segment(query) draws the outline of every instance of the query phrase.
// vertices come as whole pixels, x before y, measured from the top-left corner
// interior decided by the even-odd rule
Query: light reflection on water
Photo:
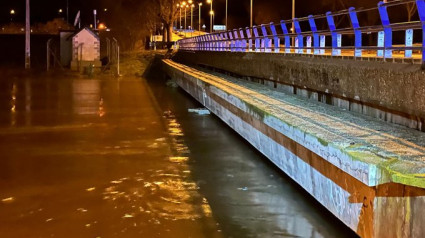
[[[343,235],[337,227],[342,224],[331,225],[335,220],[326,221],[329,214],[324,215],[298,190],[236,135],[213,116],[199,116],[187,113],[188,109],[200,106],[179,90],[165,87],[165,83],[153,84],[149,87],[139,79],[103,80],[91,80],[47,79],[39,78],[32,80],[9,79],[9,87],[0,87],[0,105],[10,105],[6,108],[0,107],[0,237],[235,237],[273,237],[277,236],[328,237]]]

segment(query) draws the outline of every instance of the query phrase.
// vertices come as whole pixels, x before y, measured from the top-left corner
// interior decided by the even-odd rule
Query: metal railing
[[[248,52],[289,53],[302,54],[325,55],[339,56],[343,55],[356,57],[364,57],[372,52],[376,57],[387,58],[395,58],[394,51],[403,51],[402,58],[412,58],[417,50],[422,60],[422,66],[425,67],[425,0],[395,0],[387,3],[381,2],[374,8],[356,10],[352,7],[346,10],[335,12],[327,12],[326,14],[283,20],[278,24],[272,23],[256,26],[237,29],[179,40],[177,43],[179,50],[192,51],[215,51]],[[388,13],[388,8],[407,4],[416,4],[419,21],[391,23]],[[358,14],[377,10],[381,21],[381,25],[365,26],[359,26]],[[348,16],[351,27],[337,28],[334,18]],[[376,34],[377,45],[364,45],[362,38],[366,34]],[[399,34],[404,32],[404,42],[400,44],[393,44],[393,33]],[[315,23],[326,19],[326,29],[319,30]],[[414,32],[420,32],[422,41],[414,45]],[[352,42],[350,45],[342,44],[343,38]],[[293,24],[295,29],[288,30],[288,25]],[[308,31],[304,31],[301,27],[305,28],[309,25]]]

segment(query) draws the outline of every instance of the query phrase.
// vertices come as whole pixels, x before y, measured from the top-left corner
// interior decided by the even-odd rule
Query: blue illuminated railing
[[[289,53],[304,54],[342,56],[364,57],[371,52],[377,57],[385,58],[394,58],[394,51],[404,52],[401,58],[410,58],[414,57],[413,51],[421,54],[423,68],[425,64],[425,0],[397,0],[386,3],[380,2],[376,8],[357,10],[353,7],[339,12],[328,12],[323,15],[311,15],[307,17],[288,20],[283,20],[278,24],[273,23],[221,32],[179,40],[177,43],[179,50],[192,51],[215,51]],[[407,4],[416,4],[419,21],[391,23],[388,13],[388,8]],[[382,24],[371,26],[360,26],[357,14],[377,10]],[[377,34],[377,45],[363,45],[362,38],[363,34]],[[335,17],[347,16],[350,21],[350,27],[344,28],[336,28]],[[393,45],[393,36],[394,32],[404,32],[405,36],[404,44]],[[326,20],[327,29],[319,30],[315,23],[319,20]],[[343,37],[349,36],[354,45],[342,46]],[[414,32],[420,32],[422,41],[414,44]],[[302,30],[301,26],[305,27],[307,22],[310,28],[307,32]],[[294,24],[293,32],[288,31],[288,24]],[[325,40],[330,37],[330,42]]]

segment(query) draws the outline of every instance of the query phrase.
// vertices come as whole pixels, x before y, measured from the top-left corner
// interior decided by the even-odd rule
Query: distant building
[[[61,63],[65,66],[69,64],[72,70],[81,70],[88,66],[92,64],[96,67],[101,67],[100,54],[100,39],[98,35],[89,28],[84,28],[74,33],[66,32],[61,32]]]

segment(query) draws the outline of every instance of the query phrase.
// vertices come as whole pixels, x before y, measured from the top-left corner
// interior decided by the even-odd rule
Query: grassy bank
[[[120,74],[123,76],[134,76],[139,77],[146,76],[152,69],[154,65],[156,57],[162,57],[166,54],[167,50],[159,50],[155,51],[144,51],[130,52],[126,52],[121,55],[122,57],[120,65]]]

